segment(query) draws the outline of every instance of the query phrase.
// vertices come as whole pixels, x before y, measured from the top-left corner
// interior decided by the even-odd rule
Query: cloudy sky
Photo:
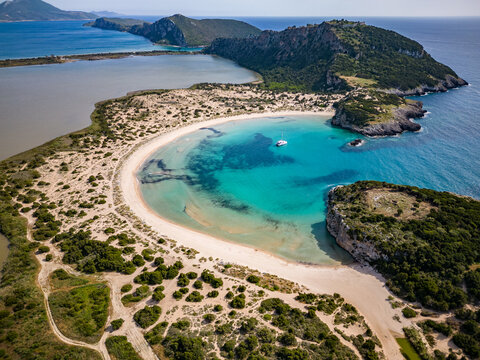
[[[220,15],[229,16],[334,16],[480,16],[480,0],[46,0],[47,2],[66,10],[77,10],[94,11],[105,10],[114,11],[126,14],[157,15],[170,15],[176,13],[193,16],[216,16]]]

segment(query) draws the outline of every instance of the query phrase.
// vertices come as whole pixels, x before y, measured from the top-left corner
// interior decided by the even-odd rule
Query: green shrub
[[[259,277],[252,274],[253,275],[249,275],[246,280],[251,283],[256,284],[258,284],[260,282],[260,278]]]
[[[194,291],[188,295],[186,299],[187,302],[201,302],[204,298],[203,294],[202,296],[198,291]]]
[[[211,298],[215,298],[218,297],[219,293],[218,291],[214,290],[210,292],[207,295],[207,297]]]
[[[119,360],[142,360],[135,351],[131,343],[127,340],[126,336],[112,336],[107,338],[105,344],[109,353],[114,359]]]
[[[128,292],[132,290],[133,286],[132,284],[126,284],[121,287],[121,292],[124,293]]]
[[[402,311],[403,314],[405,318],[413,318],[417,316],[417,314],[414,310],[407,306],[408,307],[403,308]]]
[[[120,319],[113,320],[111,323],[112,330],[115,331],[119,329],[120,329],[124,322],[124,320],[120,318]]]
[[[138,311],[134,314],[134,319],[137,324],[144,329],[154,324],[159,318],[161,313],[161,309],[159,306],[155,305],[153,306],[146,306],[142,309]]]
[[[244,294],[240,294],[240,295],[234,297],[230,303],[230,306],[233,308],[237,309],[241,309],[245,308],[245,296],[241,296]]]

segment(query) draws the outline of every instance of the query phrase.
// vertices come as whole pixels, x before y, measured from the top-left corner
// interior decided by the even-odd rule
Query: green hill
[[[420,44],[395,32],[357,22],[341,21],[332,21],[304,27],[292,27],[280,32],[265,31],[258,37],[243,39],[216,39],[204,52],[231,59],[262,74],[268,87],[286,89],[296,89],[304,91],[334,91],[358,87],[388,89],[401,95],[419,93],[427,91],[443,91],[449,88],[465,84],[451,68],[436,61],[426,52]]]
[[[402,96],[423,94],[427,92],[442,92],[452,88],[468,84],[449,67],[438,62],[429,55],[420,44],[395,32],[368,25],[362,22],[338,21],[334,20],[317,25],[310,25],[303,27],[291,27],[279,32],[273,31],[264,31],[259,36],[241,39],[216,39],[203,53],[218,55],[235,61],[242,66],[255,70],[263,76],[265,87],[276,90],[310,92],[348,92],[347,96],[336,104],[336,114],[331,124],[370,136],[394,135],[407,131],[417,131],[421,128],[419,124],[412,122],[411,118],[423,117],[424,112],[421,102],[406,101]]]
[[[38,21],[53,20],[79,20],[94,19],[98,17],[95,14],[77,11],[64,11],[53,6],[41,0],[8,0],[0,3],[0,21],[6,22],[13,21],[21,21],[34,20]]]
[[[241,21],[225,19],[206,19],[200,20],[192,19],[178,14],[170,17],[166,17],[159,20],[154,23],[150,23],[139,20],[132,19],[102,18],[85,25],[112,30],[125,31],[145,37],[155,43],[183,46],[202,46],[210,44],[213,40],[219,37],[228,38],[244,38],[260,34],[260,29]]]
[[[387,284],[392,291],[412,302],[417,301],[428,307],[443,311],[459,308],[468,303],[477,303],[480,298],[480,201],[450,193],[373,181],[361,181],[351,185],[334,188],[329,195],[327,222],[328,229],[336,239],[338,244],[348,251],[359,261],[371,264],[388,279]]]

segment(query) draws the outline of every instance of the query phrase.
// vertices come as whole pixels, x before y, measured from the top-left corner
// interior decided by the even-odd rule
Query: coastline
[[[402,359],[395,337],[402,336],[402,327],[409,323],[405,320],[397,321],[393,319],[395,313],[387,299],[390,294],[382,277],[371,268],[355,264],[350,266],[342,265],[330,266],[310,265],[287,261],[271,254],[254,248],[223,240],[177,225],[162,218],[145,204],[139,192],[138,183],[135,175],[138,169],[148,157],[160,147],[179,137],[206,126],[212,126],[227,122],[264,117],[294,115],[325,115],[332,116],[333,111],[315,112],[290,111],[286,112],[269,112],[220,118],[197,123],[172,131],[150,140],[128,154],[119,171],[117,180],[123,201],[142,222],[150,226],[160,234],[176,241],[181,245],[193,248],[203,256],[216,258],[222,261],[245,266],[263,272],[269,273],[306,286],[313,291],[330,294],[337,292],[357,308],[368,320],[372,328],[381,338],[388,359]]]
[[[93,53],[69,55],[64,55],[50,56],[26,58],[4,59],[0,60],[0,68],[16,67],[21,66],[46,65],[51,64],[61,64],[78,61],[92,61],[112,59],[120,59],[132,56],[150,56],[173,55],[205,55],[198,51],[158,50],[154,50],[150,51],[109,52],[97,53]]]

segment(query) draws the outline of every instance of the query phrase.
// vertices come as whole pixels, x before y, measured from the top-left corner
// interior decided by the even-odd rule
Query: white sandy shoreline
[[[324,266],[308,265],[287,261],[268,253],[236,243],[220,240],[208,235],[178,225],[165,220],[147,206],[140,195],[136,173],[145,160],[161,147],[178,138],[201,128],[214,126],[225,122],[270,117],[301,115],[334,116],[332,111],[316,112],[286,111],[243,115],[210,120],[196,123],[159,136],[148,142],[133,152],[125,161],[120,171],[120,188],[125,202],[136,216],[159,233],[176,241],[181,245],[193,248],[200,252],[200,256],[218,258],[225,262],[241,265],[278,276],[305,286],[314,292],[331,294],[336,292],[343,296],[347,301],[357,307],[382,342],[387,359],[403,359],[394,337],[403,336],[402,327],[410,324],[407,320],[397,321],[393,319],[395,313],[387,299],[390,294],[386,288],[383,279],[371,269],[358,266]]]

